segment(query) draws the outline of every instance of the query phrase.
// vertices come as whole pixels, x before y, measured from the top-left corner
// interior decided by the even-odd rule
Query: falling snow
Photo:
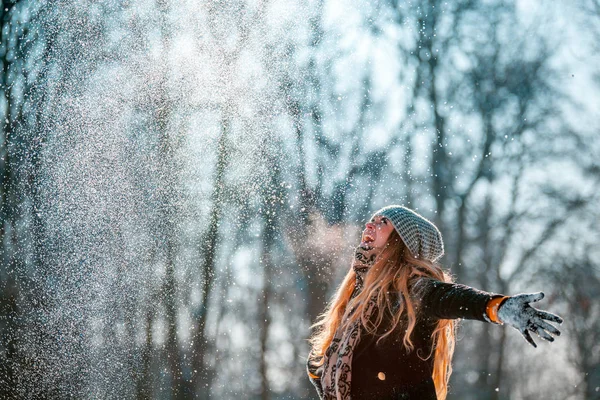
[[[0,398],[151,398],[286,399],[315,398],[304,368],[311,328],[349,269],[352,252],[369,213],[387,204],[407,204],[436,222],[446,236],[447,255],[442,264],[463,281],[493,292],[516,293],[543,288],[553,309],[570,317],[563,344],[531,350],[517,332],[465,324],[457,348],[449,398],[486,398],[591,398],[598,394],[599,351],[584,346],[600,342],[598,254],[598,176],[597,105],[599,17],[581,5],[545,9],[498,1],[460,6],[450,2],[363,2],[312,0],[232,1],[111,0],[17,0],[4,3],[1,35],[3,129],[0,144]]]

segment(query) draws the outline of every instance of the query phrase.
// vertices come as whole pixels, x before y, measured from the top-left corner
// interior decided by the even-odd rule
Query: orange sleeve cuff
[[[489,319],[493,322],[497,324],[502,324],[497,315],[498,308],[501,302],[506,298],[511,297],[509,296],[503,296],[501,297],[496,297],[488,301],[486,308],[486,312]]]

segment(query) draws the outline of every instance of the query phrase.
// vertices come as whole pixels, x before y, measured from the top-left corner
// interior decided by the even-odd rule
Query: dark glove
[[[311,383],[315,388],[320,399],[324,399],[324,395],[322,386],[321,381],[321,377],[323,373],[323,365],[317,367],[313,364],[310,355],[307,362],[307,372]]]
[[[530,335],[529,330],[536,333],[542,338],[550,342],[555,340],[548,332],[558,336],[562,333],[557,328],[542,320],[545,319],[562,325],[563,319],[557,315],[531,307],[528,303],[538,301],[544,298],[544,292],[536,292],[538,293],[522,294],[511,296],[503,301],[500,305],[498,309],[497,315],[501,322],[506,323],[519,330],[524,337],[533,347],[537,347]]]

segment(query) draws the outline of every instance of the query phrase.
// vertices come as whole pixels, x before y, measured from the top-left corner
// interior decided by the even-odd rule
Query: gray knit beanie
[[[408,248],[414,257],[420,258],[434,262],[444,255],[444,250],[442,236],[437,227],[431,222],[414,211],[403,206],[397,205],[390,205],[379,210],[374,213],[371,220],[376,216],[383,216],[389,219],[401,238]]]

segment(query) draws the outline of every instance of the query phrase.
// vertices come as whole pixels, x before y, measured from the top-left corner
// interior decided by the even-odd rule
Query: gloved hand
[[[557,328],[542,320],[544,319],[561,324],[563,323],[563,319],[557,315],[531,307],[528,303],[538,301],[544,298],[544,292],[536,292],[538,293],[522,294],[511,296],[503,301],[498,308],[497,315],[501,322],[506,323],[519,330],[524,337],[533,347],[537,347],[528,330],[537,333],[541,338],[553,343],[554,339],[548,332],[558,336],[562,333]]]

